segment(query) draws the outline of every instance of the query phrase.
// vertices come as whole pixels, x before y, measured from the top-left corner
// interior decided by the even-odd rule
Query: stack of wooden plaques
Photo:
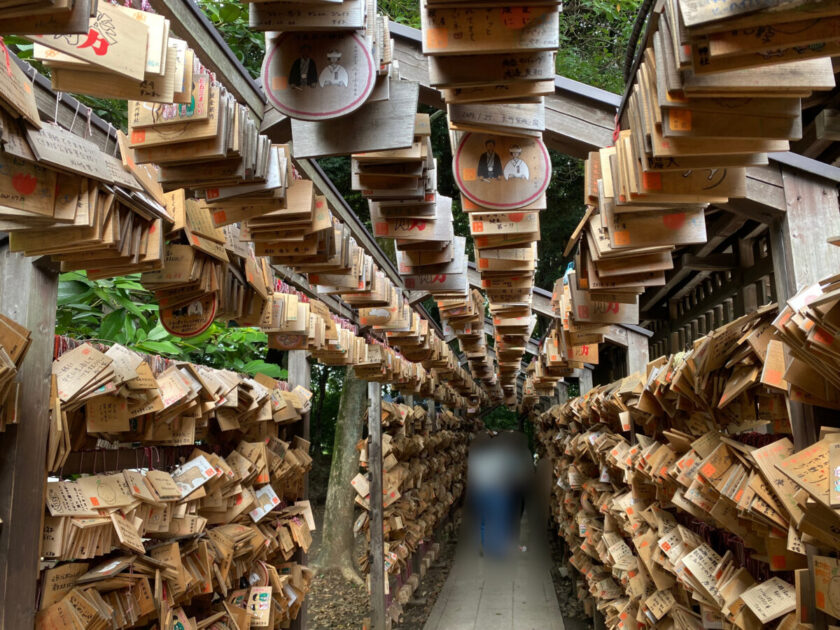
[[[24,33],[35,42],[34,57],[50,67],[53,89],[60,91],[85,94],[104,98],[127,99],[158,103],[178,103],[188,105],[192,99],[192,77],[194,56],[184,41],[169,37],[170,22],[162,16],[102,1],[82,34],[68,35],[49,31],[45,34]]]
[[[88,35],[90,18],[95,17],[98,6],[98,0],[32,0],[28,2],[6,2],[0,10],[0,35],[26,35],[47,33],[73,35]]]
[[[208,201],[245,195],[274,201],[283,199],[282,157],[265,136],[259,134],[259,126],[248,108],[237,103],[233,97],[221,87],[211,85],[205,70],[192,81],[195,104],[187,106],[167,101],[164,106],[138,101],[130,101],[128,147],[136,164],[156,164],[161,167],[159,179],[165,189],[186,188],[203,192]]]
[[[430,542],[435,530],[441,527],[451,507],[464,492],[469,435],[459,424],[459,419],[449,412],[440,414],[440,430],[431,433],[426,411],[422,407],[382,402],[382,436],[385,569],[390,588],[385,589],[395,595],[389,615],[398,618],[417,581],[404,585],[399,579],[414,554],[421,553],[421,546]],[[363,531],[370,540],[370,476],[365,472],[358,475],[350,482],[356,492],[356,502],[363,510],[353,529],[358,533]],[[367,468],[367,439],[361,445],[360,466]],[[367,551],[358,559],[363,572],[369,572],[369,555]]]
[[[815,403],[836,408],[825,388],[830,363],[804,362],[805,355],[825,356],[812,336],[837,301],[829,281],[796,295],[774,320],[775,304],[757,310],[697,340],[690,351],[653,360],[643,371],[597,389],[535,417],[544,452],[555,460],[555,481],[553,512],[559,532],[570,545],[571,562],[580,573],[579,593],[606,614],[608,624],[619,621],[634,627],[670,622],[676,627],[704,627],[714,623],[730,624],[743,630],[758,629],[780,618],[785,628],[808,623],[809,598],[815,597],[817,608],[837,617],[840,612],[830,598],[835,561],[827,557],[840,549],[835,491],[837,428],[822,427],[817,443],[797,452],[786,435],[792,432],[787,403],[812,397]],[[805,544],[815,545],[818,557],[810,570]],[[772,429],[772,436],[753,432],[764,427]]]
[[[833,409],[840,409],[840,384],[836,346],[840,330],[837,325],[838,305],[840,301],[840,277],[834,276],[799,291],[782,309],[773,324],[785,345],[785,350],[774,344],[768,352],[767,361],[774,364],[764,369],[762,377],[775,386],[787,391],[791,400]]]
[[[656,27],[648,39],[620,126],[626,132],[618,144],[620,161],[622,152],[632,156],[631,167],[622,172],[621,203],[649,204],[689,194],[696,201],[707,201],[706,196],[738,196],[743,167],[766,162],[766,152],[787,150],[789,140],[800,139],[802,132],[800,99],[809,97],[814,90],[830,90],[835,84],[830,56],[840,37],[828,33],[840,14],[840,8],[819,3],[782,2],[772,9],[757,10],[734,6],[719,10],[709,1],[668,0],[656,18]],[[704,182],[691,184],[681,177],[689,169],[710,169]]]
[[[564,377],[572,375],[575,369],[582,369],[587,364],[597,365],[599,363],[598,342],[578,344],[573,343],[573,335],[567,330],[565,322],[560,323],[555,319],[555,325],[543,340],[538,357],[528,365],[526,380],[526,394],[532,387],[534,395],[553,396],[556,385]]]
[[[270,105],[292,120],[295,158],[348,154],[363,151],[409,148],[412,144],[411,121],[416,110],[419,91],[419,84],[399,81],[392,59],[392,48],[387,17],[375,13],[375,4],[359,0],[346,0],[313,7],[307,3],[273,2],[249,3],[251,28],[266,32],[267,49],[262,71],[262,84]]]
[[[49,470],[58,470],[71,449],[94,448],[98,437],[125,444],[140,441],[147,444],[188,446],[217,433],[236,431],[250,439],[261,440],[276,426],[297,422],[308,409],[311,393],[301,387],[289,392],[284,384],[262,375],[252,378],[243,378],[233,373],[190,364],[172,365],[156,376],[141,356],[119,345],[112,346],[103,353],[87,343],[61,355],[54,365],[55,383],[53,398],[54,425],[50,440]]]
[[[20,383],[17,379],[17,375],[31,342],[31,332],[10,318],[0,314],[0,432],[5,431],[7,425],[15,424],[19,422],[18,400]]]
[[[539,211],[545,208],[545,191],[551,179],[551,163],[541,135],[545,127],[542,95],[553,92],[554,52],[559,44],[557,2],[519,3],[513,7],[487,6],[476,10],[467,3],[454,1],[428,1],[421,8],[424,53],[429,56],[430,84],[443,90],[448,109],[453,149],[453,172],[462,196],[462,210],[471,213],[470,226],[476,249],[476,260],[488,298],[496,332],[496,350],[501,384],[508,404],[515,404],[515,382],[533,322],[530,306],[539,235]]]
[[[466,357],[473,377],[482,383],[486,391],[497,400],[501,398],[501,393],[493,359],[486,341],[485,324],[485,310],[486,300],[479,290],[473,289],[467,297],[443,299],[437,301],[439,312],[444,325],[444,333],[454,335],[458,340],[461,351]]]
[[[105,628],[98,619],[108,619],[107,627],[172,626],[205,627],[226,620],[227,628],[281,627],[296,617],[311,580],[311,572],[294,561],[295,553],[309,549],[314,522],[308,500],[304,500],[304,478],[311,465],[308,443],[298,437],[282,440],[280,430],[306,413],[311,393],[259,374],[253,378],[191,364],[169,364],[158,357],[144,357],[116,344],[103,352],[85,342],[64,353],[53,363],[52,414],[47,469],[60,474],[67,465],[85,471],[83,454],[107,438],[114,450],[115,472],[85,476],[75,481],[61,476],[47,485],[42,551],[47,566],[42,575],[37,628],[63,627],[60,620],[80,616],[79,628]],[[183,460],[163,470],[159,466],[175,458],[137,455],[132,449],[127,459],[121,456],[136,443],[157,446],[162,453],[180,445]],[[243,576],[247,576],[251,590],[241,590]],[[123,461],[130,461],[135,468],[120,470]],[[209,446],[196,448],[197,439]]]
[[[0,214],[0,228],[10,234],[11,249],[30,256],[51,255],[60,262],[64,271],[86,269],[95,278],[159,269],[162,263],[162,236],[170,218],[163,205],[159,186],[139,172],[141,179],[126,169],[119,159],[102,151],[90,140],[50,123],[42,124],[38,117],[33,93],[25,76],[4,73],[0,82],[8,82],[0,101],[7,111],[0,111],[2,138],[0,189],[5,199]]]
[[[684,47],[680,50],[675,47],[680,68],[690,68],[694,75],[735,71],[771,65],[781,65],[796,61],[840,55],[840,37],[836,30],[840,8],[831,3],[781,1],[771,10],[755,10],[733,6],[720,10],[708,2],[691,2],[680,0],[677,2],[667,2],[665,8],[672,39]],[[734,80],[755,76],[743,73],[731,75]],[[796,70],[806,72],[809,66],[801,65]]]

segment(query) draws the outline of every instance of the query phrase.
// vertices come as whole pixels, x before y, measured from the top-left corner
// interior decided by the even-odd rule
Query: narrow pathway
[[[565,630],[550,572],[551,555],[544,543],[530,546],[523,552],[517,550],[509,559],[501,561],[480,556],[474,535],[465,519],[452,569],[423,630]],[[527,542],[527,520],[523,524],[522,540]]]

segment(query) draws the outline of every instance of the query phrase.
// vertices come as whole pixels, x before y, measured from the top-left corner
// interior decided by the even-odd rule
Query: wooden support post
[[[311,384],[311,371],[308,359],[308,353],[304,350],[291,350],[288,357],[288,383],[293,388],[299,385],[309,389]],[[305,599],[297,617],[292,623],[291,630],[304,630],[307,625],[307,599]],[[308,442],[310,441],[310,411],[303,415],[300,425],[295,433]],[[309,499],[309,473],[304,476],[304,498]],[[297,557],[298,562],[305,565],[307,560],[307,555],[302,550],[298,550]]]
[[[429,418],[429,423],[430,431],[434,432],[438,430],[436,409],[435,404],[434,398],[430,398],[426,400],[427,404],[427,411]]]
[[[627,375],[644,370],[649,360],[648,338],[643,335],[632,331],[628,331],[627,359]]]
[[[773,262],[775,293],[780,303],[786,301],[800,289],[836,272],[840,265],[840,250],[826,243],[826,235],[840,233],[840,212],[836,187],[830,182],[783,169],[782,174],[787,212],[782,218],[770,227],[770,245]],[[818,424],[815,420],[813,407],[800,403],[787,401],[795,448],[801,450],[816,441]],[[817,628],[827,627],[825,615],[816,609],[814,600],[810,599],[808,603],[808,619],[813,620]],[[813,576],[813,560],[816,550],[812,545],[806,545],[809,571]]]
[[[368,382],[369,407],[368,420],[369,439],[368,444],[368,461],[371,474],[370,487],[370,554],[371,630],[386,630],[384,555],[383,524],[383,471],[382,448],[381,399],[381,384],[376,382]]]
[[[19,406],[20,423],[9,428],[0,439],[0,589],[0,630],[16,630],[34,627],[41,533],[44,510],[44,493],[46,482],[45,464],[50,422],[49,399],[51,367],[53,358],[58,275],[56,270],[48,266],[47,259],[34,260],[9,251],[7,241],[0,244],[0,312],[32,331],[32,341],[18,378],[21,383]]]
[[[593,371],[589,368],[584,368],[580,370],[579,383],[579,395],[583,396],[593,388]]]

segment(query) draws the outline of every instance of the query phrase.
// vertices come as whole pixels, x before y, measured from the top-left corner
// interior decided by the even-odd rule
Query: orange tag
[[[616,246],[624,246],[630,244],[630,236],[628,230],[618,230],[613,232],[613,236]]]
[[[388,227],[387,222],[377,222],[375,225],[375,234],[378,236],[383,236],[388,234]]]
[[[489,261],[490,260],[486,259],[479,258],[478,265],[480,269],[485,269],[489,267]]]
[[[706,478],[709,478],[717,471],[712,463],[708,463],[702,467],[701,472]]]
[[[656,172],[644,172],[642,179],[643,188],[647,190],[661,190],[662,188],[661,174]]]
[[[472,224],[472,231],[475,232],[483,232],[483,222],[481,221],[474,221]]]
[[[132,144],[145,142],[146,137],[146,133],[145,129],[141,129],[132,131],[131,138],[131,142]]]
[[[433,49],[444,49],[448,47],[449,32],[447,28],[438,27],[436,28],[430,28],[426,29],[426,48]]]
[[[672,131],[691,131],[692,127],[692,112],[688,109],[673,109],[669,111],[669,126]]]

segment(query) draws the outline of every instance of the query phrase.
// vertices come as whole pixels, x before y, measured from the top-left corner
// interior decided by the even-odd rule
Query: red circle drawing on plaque
[[[172,335],[183,338],[194,337],[207,330],[214,320],[218,303],[217,293],[209,293],[187,304],[173,307],[168,307],[160,311],[160,320],[163,327]]]
[[[281,112],[292,118],[314,121],[340,117],[351,113],[363,105],[373,91],[376,75],[374,59],[364,39],[355,33],[337,32],[285,32],[270,42],[262,68],[262,85],[268,99]]]

